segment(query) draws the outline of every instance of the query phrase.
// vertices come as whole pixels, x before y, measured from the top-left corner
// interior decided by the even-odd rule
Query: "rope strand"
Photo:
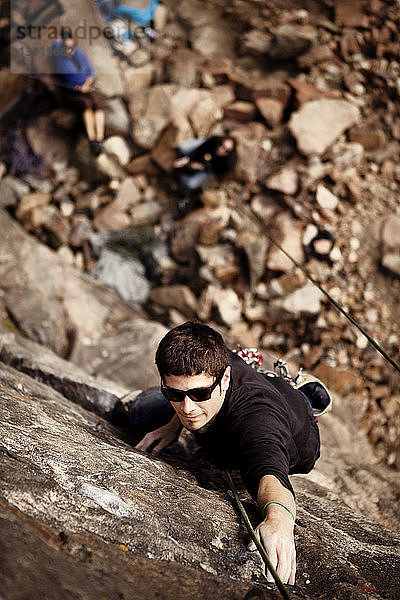
[[[400,373],[400,365],[395,361],[389,355],[364,328],[348,313],[341,307],[338,303],[321,285],[311,274],[308,269],[297,261],[270,235],[261,221],[254,213],[244,209],[234,197],[232,201],[236,209],[249,219],[256,225],[260,232],[266,236],[275,246],[279,248],[292,263],[303,272],[307,279],[313,283],[326,297],[333,306],[359,330],[367,339],[371,344],[386,360],[396,370]]]
[[[291,598],[283,583],[272,565],[264,548],[256,535],[246,511],[240,499],[235,485],[232,479],[230,472],[226,469],[225,473],[228,480],[229,486],[233,494],[239,510],[248,530],[250,535],[256,546],[262,558],[271,574],[272,575],[279,590],[285,600],[291,600]]]

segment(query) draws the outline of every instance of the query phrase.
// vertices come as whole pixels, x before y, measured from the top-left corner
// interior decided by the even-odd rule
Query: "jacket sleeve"
[[[264,475],[273,475],[294,495],[294,491],[288,477],[290,461],[289,450],[292,439],[292,435],[288,415],[282,402],[276,402],[273,398],[269,399],[264,397],[261,391],[252,394],[249,398],[244,414],[237,414],[232,429],[232,433],[235,438],[234,442],[238,449],[239,464],[244,484],[252,497],[256,499],[260,481]]]

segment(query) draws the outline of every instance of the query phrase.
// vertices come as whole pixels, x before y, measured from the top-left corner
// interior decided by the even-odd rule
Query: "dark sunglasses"
[[[206,401],[210,399],[213,391],[221,382],[226,369],[227,368],[223,368],[220,373],[217,377],[212,385],[208,387],[195,388],[187,390],[180,390],[166,386],[162,382],[161,390],[162,394],[168,401],[173,402],[182,402],[187,395],[190,398],[195,402],[202,402]]]

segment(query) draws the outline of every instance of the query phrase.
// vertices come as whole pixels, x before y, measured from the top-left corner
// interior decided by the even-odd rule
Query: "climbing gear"
[[[227,367],[224,367],[220,372],[211,386],[195,388],[187,390],[180,390],[166,386],[162,380],[161,385],[161,391],[166,400],[173,402],[183,402],[186,396],[195,402],[203,402],[210,399],[213,391],[220,383]]]
[[[240,513],[243,519],[249,533],[267,568],[270,572],[282,596],[286,600],[292,600],[284,585],[269,559],[265,549],[256,535],[246,511],[240,499],[235,485],[232,479],[230,472],[227,469],[225,472],[229,486],[232,492]]]
[[[237,354],[244,362],[260,373],[272,377],[281,377],[290,383],[294,387],[297,380],[301,375],[303,370],[301,367],[294,379],[293,379],[290,373],[286,362],[282,359],[278,359],[273,365],[274,371],[264,369],[262,365],[264,358],[257,348],[243,348],[238,344],[236,349],[233,350],[233,353]]]
[[[303,372],[303,368],[300,368],[295,377],[291,376],[287,363],[281,358],[275,361],[272,371],[264,369],[261,365],[265,359],[257,348],[242,348],[239,344],[237,348],[232,351],[245,361],[244,362],[256,370],[256,371],[269,377],[279,377],[287,381],[293,387],[301,392],[309,402],[314,416],[318,417],[330,410],[332,405],[332,399],[325,385],[313,375]]]
[[[255,348],[243,348],[238,344],[236,349],[232,351],[239,356],[245,362],[253,368],[255,368],[258,370],[264,360],[264,358],[260,352]]]
[[[236,198],[231,197],[230,201],[240,213],[253,222],[262,234],[263,234],[298,268],[302,271],[308,280],[320,290],[334,307],[360,331],[377,351],[384,357],[387,362],[400,373],[400,365],[393,360],[389,355],[375,340],[347,311],[345,311],[311,274],[310,271],[295,259],[284,249],[266,229],[260,218],[256,216],[253,212],[245,208],[245,202],[240,203]]]
[[[261,512],[264,519],[265,517],[265,511],[267,507],[271,504],[275,504],[279,505],[289,512],[294,522],[295,522],[295,518],[293,513],[287,506],[280,502],[276,501],[270,501],[266,503]]]
[[[312,375],[307,373],[299,372],[295,378],[293,386],[306,396],[311,405],[314,416],[318,417],[331,410],[332,405],[332,399],[325,385],[318,379]]]

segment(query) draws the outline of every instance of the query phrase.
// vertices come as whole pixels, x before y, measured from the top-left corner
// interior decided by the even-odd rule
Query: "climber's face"
[[[184,427],[194,432],[213,420],[219,411],[223,403],[230,379],[230,367],[227,367],[218,378],[202,373],[198,375],[187,376],[181,375],[168,375],[164,377],[163,385],[168,393],[172,388],[172,397],[176,391],[188,392],[188,395],[181,395],[178,401],[169,399],[179,419]],[[196,401],[196,389],[210,388],[210,399],[203,401]]]

